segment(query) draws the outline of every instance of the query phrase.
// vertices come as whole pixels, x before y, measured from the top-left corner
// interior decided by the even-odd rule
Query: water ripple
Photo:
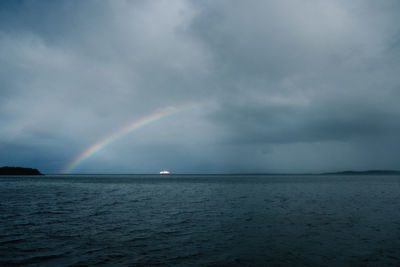
[[[165,178],[146,176],[47,176],[43,178],[0,178],[0,265],[34,265],[67,266],[107,265],[150,266],[157,265],[234,266],[295,265],[299,266],[356,265],[396,266],[400,264],[400,212],[399,177],[367,177],[363,180],[358,177],[300,177],[226,176],[188,176]]]

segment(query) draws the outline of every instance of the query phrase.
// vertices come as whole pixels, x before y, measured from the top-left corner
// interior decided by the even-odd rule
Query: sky
[[[372,0],[248,0],[206,0],[202,1],[180,0],[131,1],[127,0],[100,1],[2,0],[0,4],[0,166],[17,166],[37,168],[44,173],[157,173],[164,169],[177,173],[283,173],[381,169],[400,169],[400,2],[395,0],[378,1]]]

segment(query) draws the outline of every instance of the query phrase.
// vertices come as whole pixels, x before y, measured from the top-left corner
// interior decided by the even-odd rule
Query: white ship
[[[168,175],[171,173],[169,171],[163,170],[164,171],[160,171],[160,175]]]

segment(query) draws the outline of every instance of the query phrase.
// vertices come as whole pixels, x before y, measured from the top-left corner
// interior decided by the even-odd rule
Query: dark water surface
[[[309,265],[379,266],[400,265],[400,176],[238,176],[219,175],[178,176],[122,175],[64,176],[58,175],[41,177],[0,177],[0,265],[24,265],[57,266],[82,265],[193,265],[220,266]]]

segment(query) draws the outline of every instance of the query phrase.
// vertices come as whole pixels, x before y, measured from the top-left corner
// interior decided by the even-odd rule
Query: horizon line
[[[279,175],[283,175],[281,176],[288,175],[324,175],[347,174],[358,174],[379,173],[396,174],[400,174],[400,170],[386,169],[375,169],[371,170],[353,170],[335,171],[313,172],[220,172],[200,173],[202,172],[196,173],[171,173],[168,175]],[[43,173],[46,175],[105,175],[161,175],[158,173]],[[162,176],[168,176],[167,174]]]

